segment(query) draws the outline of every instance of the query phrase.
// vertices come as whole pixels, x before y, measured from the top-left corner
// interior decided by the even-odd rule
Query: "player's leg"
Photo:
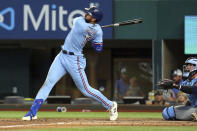
[[[85,60],[82,58],[81,60],[80,57],[77,57],[77,62],[74,69],[74,67],[73,67],[68,70],[72,77],[76,85],[81,92],[86,96],[94,99],[102,104],[106,109],[112,111],[113,109],[112,115],[114,116],[110,117],[110,120],[116,120],[118,116],[117,109],[117,103],[115,102],[113,102],[108,99],[99,91],[91,87],[88,82],[85,71],[84,72],[85,64]]]
[[[84,71],[85,65],[85,61],[84,59],[76,56],[74,62],[74,64],[69,64],[72,65],[67,68],[69,68],[68,71],[69,72],[77,87],[84,95],[92,98],[96,100],[101,103],[102,103],[103,106],[108,110],[113,106],[113,102],[108,99],[99,91],[91,87],[90,86],[87,79],[86,75]]]
[[[80,91],[86,96],[94,99],[101,103],[107,110],[111,110],[109,109],[113,106],[113,102],[108,99],[99,91],[91,87],[88,82],[85,72],[83,69],[80,69],[78,73],[78,75],[76,75],[72,76],[72,77],[75,82],[75,83]]]
[[[179,120],[190,120],[188,121],[193,120],[192,114],[196,113],[197,112],[197,108],[196,108],[192,106],[175,106],[174,108],[176,116],[176,119]]]
[[[180,120],[189,121],[193,120],[192,114],[196,113],[197,111],[197,109],[191,106],[179,105],[181,106],[173,106],[167,107],[163,110],[162,114],[164,119],[167,120]]]
[[[40,89],[36,97],[36,99],[43,99],[44,102],[47,98],[50,92],[54,86],[62,77],[63,76],[66,74],[66,70],[62,64],[61,61],[61,55],[63,54],[58,54],[52,64],[47,75],[47,77],[44,83]]]
[[[99,91],[91,87],[88,82],[85,71],[83,70],[85,69],[80,69],[78,73],[81,75],[79,76],[80,75],[76,76],[76,74],[73,79],[76,80],[75,82],[79,90],[86,96],[94,99],[102,104],[106,109],[110,111],[110,120],[116,120],[118,117],[117,107],[117,103],[115,102],[113,102],[108,99]]]
[[[40,89],[30,110],[22,119],[25,120],[37,119],[36,114],[42,104],[47,98],[51,90],[59,79],[64,75],[66,74],[66,71],[61,62],[61,57],[62,57],[61,55],[63,54],[58,54],[54,60],[50,68],[46,79],[44,83]]]

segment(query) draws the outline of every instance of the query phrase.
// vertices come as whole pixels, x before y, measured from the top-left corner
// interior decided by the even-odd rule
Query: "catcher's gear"
[[[175,120],[176,118],[176,116],[175,111],[173,106],[169,106],[171,107],[167,107],[162,111],[162,115],[165,120]]]
[[[173,80],[165,79],[160,81],[157,83],[158,86],[165,90],[171,89],[174,88],[179,90],[185,93],[190,94],[194,93],[197,94],[197,85],[191,86],[184,85],[180,85],[176,84]]]
[[[177,88],[178,90],[179,86],[180,85],[176,84],[173,80],[167,79],[166,79],[159,81],[157,84],[158,86],[166,90],[168,89]]]
[[[197,73],[197,58],[195,57],[190,57],[185,61],[185,65],[183,65],[183,76],[186,77],[190,78]],[[190,64],[194,66],[194,68],[190,70],[188,68],[187,70],[187,65]]]

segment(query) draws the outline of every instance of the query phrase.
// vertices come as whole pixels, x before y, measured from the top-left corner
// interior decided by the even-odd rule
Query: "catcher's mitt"
[[[168,89],[177,88],[180,86],[178,85],[172,80],[168,79],[166,79],[159,81],[157,84],[158,86],[166,90]]]

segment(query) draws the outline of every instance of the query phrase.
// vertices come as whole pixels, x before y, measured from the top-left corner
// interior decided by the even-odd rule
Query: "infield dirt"
[[[47,118],[43,118],[41,119],[30,121],[23,121],[19,119],[0,119],[0,130],[12,129],[16,129],[41,128],[61,128],[72,127],[91,126],[197,126],[197,122],[185,121],[167,121],[160,119],[156,118],[152,119],[136,119],[132,118],[132,119],[121,118],[116,121],[110,121],[107,119],[97,119],[87,118],[83,119],[83,118],[78,119],[74,118],[50,118],[52,119]]]

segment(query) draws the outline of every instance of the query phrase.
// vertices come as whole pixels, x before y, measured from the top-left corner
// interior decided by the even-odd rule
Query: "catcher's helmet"
[[[186,77],[190,78],[195,74],[197,73],[197,58],[195,57],[190,57],[185,61],[185,65],[183,67],[183,76]],[[193,69],[189,70],[187,68],[188,63],[189,64],[191,64],[195,67]]]
[[[96,19],[96,22],[98,22],[102,20],[103,16],[103,15],[102,11],[97,8],[94,6],[93,7],[87,8],[86,9],[85,7],[86,13],[90,15]]]

